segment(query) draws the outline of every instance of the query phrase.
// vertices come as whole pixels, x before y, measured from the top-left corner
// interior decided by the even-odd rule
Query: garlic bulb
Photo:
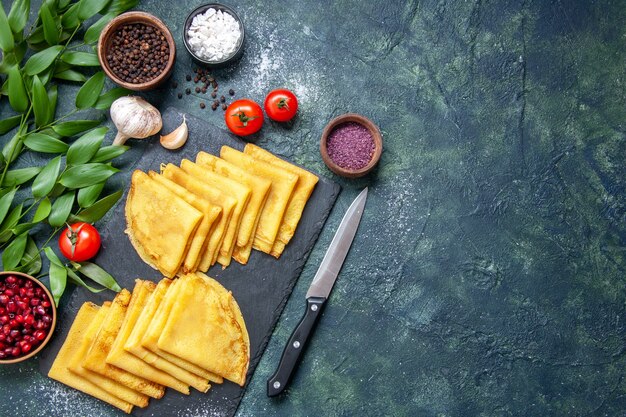
[[[127,96],[116,99],[112,104],[110,110],[111,119],[117,128],[118,132],[113,143],[115,145],[122,145],[130,138],[142,139],[153,135],[160,131],[162,127],[162,119],[159,110],[141,98],[136,96]]]
[[[177,149],[183,146],[187,140],[188,136],[188,129],[185,116],[183,114],[183,121],[180,126],[179,126],[169,134],[160,136],[160,142],[163,147],[172,150]]]

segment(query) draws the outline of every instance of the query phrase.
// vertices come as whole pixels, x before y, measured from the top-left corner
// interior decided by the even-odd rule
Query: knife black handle
[[[270,397],[276,396],[282,392],[286,387],[298,362],[316,322],[326,301],[326,298],[320,297],[309,297],[307,300],[307,308],[305,313],[298,325],[290,337],[287,344],[284,349],[278,368],[274,374],[267,382],[267,395]]]

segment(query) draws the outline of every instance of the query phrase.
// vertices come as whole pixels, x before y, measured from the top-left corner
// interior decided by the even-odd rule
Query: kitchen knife
[[[315,324],[328,297],[352,243],[361,219],[367,196],[368,189],[366,187],[356,198],[347,210],[317,271],[306,295],[306,310],[304,315],[289,339],[284,349],[278,368],[273,376],[267,381],[267,395],[271,397],[278,395],[284,390],[288,383]]]

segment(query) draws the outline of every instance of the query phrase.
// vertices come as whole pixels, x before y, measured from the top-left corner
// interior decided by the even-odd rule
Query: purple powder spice
[[[329,156],[336,164],[345,169],[356,170],[364,168],[371,160],[373,156],[375,148],[375,143],[371,134],[367,128],[359,123],[351,122],[347,122],[339,125],[333,129],[327,139],[327,151]]]

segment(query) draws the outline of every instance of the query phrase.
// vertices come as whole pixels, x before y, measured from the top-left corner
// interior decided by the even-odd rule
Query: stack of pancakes
[[[65,341],[48,374],[52,378],[104,401],[129,413],[133,406],[147,407],[149,398],[162,398],[166,386],[188,395],[191,387],[203,392],[208,391],[211,383],[221,383],[226,379],[243,386],[245,382],[250,356],[250,346],[247,330],[240,310],[231,293],[215,280],[201,273],[183,275],[175,280],[163,279],[158,284],[138,279],[132,294],[124,289],[111,301],[99,306],[86,302],[79,311]]]
[[[225,268],[233,260],[246,265],[253,248],[278,258],[294,234],[306,204],[319,178],[311,173],[285,161],[254,145],[247,144],[244,153],[223,145],[219,157],[201,151],[194,161],[184,159],[179,166],[169,164],[161,166],[161,173],[137,171],[133,172],[125,209],[127,224],[126,232],[138,253],[144,261],[168,277],[198,271],[206,272],[210,266],[217,262]]]

